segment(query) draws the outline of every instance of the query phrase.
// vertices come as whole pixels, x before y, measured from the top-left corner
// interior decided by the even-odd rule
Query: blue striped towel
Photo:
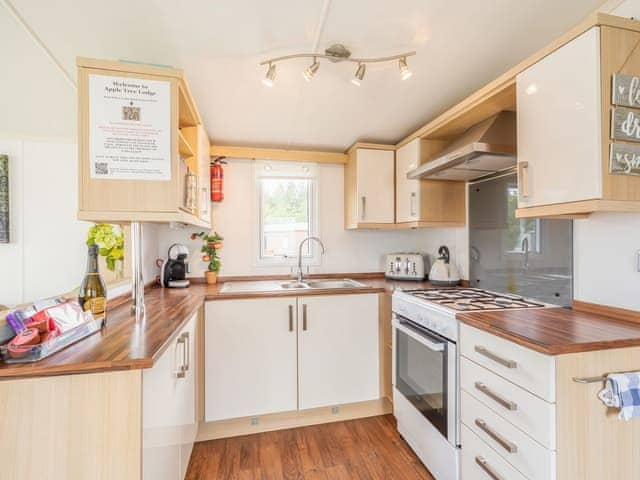
[[[633,373],[609,374],[605,381],[605,387],[598,395],[605,405],[620,409],[618,418],[624,420],[628,420],[635,417],[640,417],[640,372]]]

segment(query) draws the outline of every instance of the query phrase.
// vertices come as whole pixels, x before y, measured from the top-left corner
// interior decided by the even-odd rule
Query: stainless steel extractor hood
[[[413,179],[432,179],[466,181],[472,180],[516,166],[516,123],[515,112],[503,111],[471,127],[436,156],[408,173],[406,178]]]

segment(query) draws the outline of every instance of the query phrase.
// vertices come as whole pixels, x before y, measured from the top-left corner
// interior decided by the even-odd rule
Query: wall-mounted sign
[[[120,77],[91,74],[89,78],[89,150],[90,174],[92,179],[163,180],[171,180],[171,123],[170,82],[129,77]]]
[[[616,73],[613,75],[612,96],[612,103],[616,105],[632,107],[640,107],[640,77]]]
[[[633,175],[640,175],[640,146],[627,144],[616,143],[612,143],[610,147],[610,173],[614,174]]]
[[[7,155],[0,155],[0,243],[10,243],[10,221],[9,198],[9,160]]]
[[[625,108],[614,108],[612,111],[611,130],[611,138],[618,140],[622,140],[636,142],[640,142],[640,110]]]

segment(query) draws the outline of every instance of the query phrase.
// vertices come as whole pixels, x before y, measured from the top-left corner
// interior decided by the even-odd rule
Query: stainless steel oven
[[[395,385],[396,393],[401,395],[455,448],[458,444],[458,429],[457,358],[456,343],[421,325],[394,313],[393,324],[395,331]]]

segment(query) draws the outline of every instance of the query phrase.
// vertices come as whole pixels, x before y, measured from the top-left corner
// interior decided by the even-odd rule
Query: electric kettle
[[[460,278],[458,270],[454,265],[450,263],[450,252],[447,246],[439,246],[438,253],[439,256],[433,264],[429,274],[429,281],[435,286],[455,286],[459,284]]]

